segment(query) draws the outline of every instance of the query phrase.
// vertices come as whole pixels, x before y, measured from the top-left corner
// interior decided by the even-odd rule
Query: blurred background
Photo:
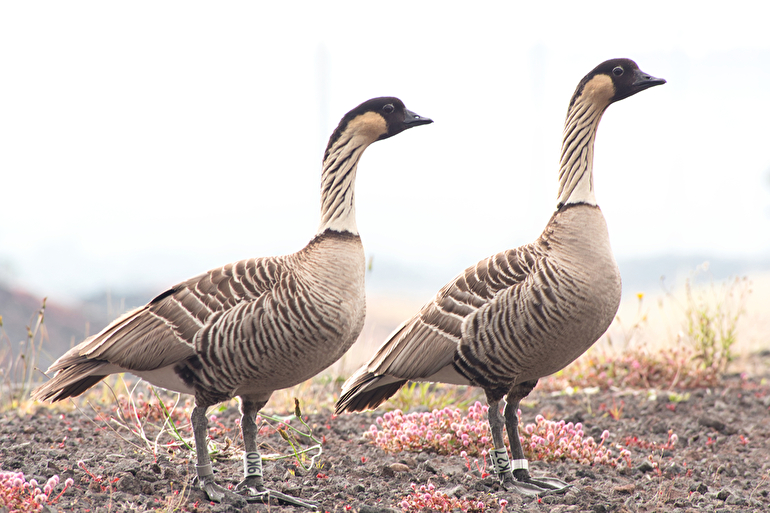
[[[48,348],[55,356],[131,306],[137,306],[177,282],[233,260],[296,252],[314,235],[318,223],[320,162],[328,137],[346,112],[370,97],[392,95],[436,123],[371,146],[360,162],[357,186],[357,221],[371,265],[367,278],[370,311],[363,337],[373,347],[459,271],[492,253],[532,241],[540,234],[555,206],[561,133],[569,99],[581,77],[607,58],[628,57],[668,83],[612,106],[605,115],[596,141],[595,185],[624,281],[625,309],[637,312],[640,292],[655,297],[680,288],[702,262],[700,276],[717,282],[730,276],[748,276],[752,283],[744,339],[756,347],[767,347],[770,318],[770,44],[765,17],[755,1],[708,8],[696,2],[561,2],[538,3],[360,2],[130,2],[7,2],[0,4],[0,311],[10,343],[24,338],[45,296]]]

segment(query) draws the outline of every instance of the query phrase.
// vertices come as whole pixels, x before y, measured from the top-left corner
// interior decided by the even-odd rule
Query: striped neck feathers
[[[355,179],[359,160],[365,149],[373,142],[387,132],[387,125],[383,117],[373,112],[368,112],[354,118],[344,126],[340,126],[333,136],[326,152],[322,171],[321,194],[321,218],[317,234],[320,234],[329,229],[339,232],[348,232],[358,235],[355,217]]]
[[[596,206],[593,182],[593,169],[594,145],[597,129],[602,116],[616,92],[611,78],[606,75],[596,75],[586,82],[579,85],[570,105],[564,129],[559,174],[559,188],[557,209],[564,205],[575,203],[583,203]]]

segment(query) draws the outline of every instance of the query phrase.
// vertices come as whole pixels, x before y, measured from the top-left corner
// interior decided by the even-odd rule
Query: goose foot
[[[266,489],[258,480],[256,477],[250,477],[245,479],[236,486],[236,491],[242,495],[249,503],[259,502],[260,503],[269,504],[272,499],[276,500],[281,503],[307,508],[316,511],[319,509],[317,504],[307,501],[273,490]]]
[[[519,493],[523,495],[532,496],[536,495],[541,496],[565,493],[572,485],[555,478],[546,477],[532,478],[526,469],[517,469],[512,473],[504,474],[501,480],[501,486],[507,491]]]
[[[196,477],[193,482],[202,490],[205,492],[209,500],[218,503],[226,503],[240,508],[245,507],[246,503],[243,497],[228,490],[216,484],[213,478],[213,474],[202,478]]]

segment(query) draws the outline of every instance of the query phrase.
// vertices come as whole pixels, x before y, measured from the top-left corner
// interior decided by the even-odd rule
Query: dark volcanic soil
[[[768,468],[770,464],[770,386],[759,381],[735,378],[726,381],[721,388],[694,390],[686,401],[671,402],[667,393],[604,391],[556,396],[537,390],[530,395],[535,407],[523,407],[523,424],[530,423],[541,412],[556,420],[583,421],[585,433],[598,439],[604,429],[611,431],[610,443],[624,445],[627,436],[663,444],[671,429],[680,438],[674,450],[656,451],[631,445],[632,467],[622,469],[599,465],[589,467],[573,463],[531,463],[532,470],[560,477],[574,486],[565,494],[539,498],[522,497],[500,490],[494,479],[468,470],[462,457],[420,453],[387,454],[361,437],[381,412],[333,417],[329,413],[308,415],[318,437],[325,439],[320,469],[301,471],[291,459],[264,463],[265,481],[271,488],[318,502],[324,511],[399,511],[402,498],[411,493],[410,483],[431,484],[453,496],[473,498],[486,504],[486,511],[498,511],[501,497],[510,501],[505,511],[579,512],[634,511],[770,511]],[[138,438],[124,431],[127,442],[108,429],[98,427],[87,413],[62,413],[42,407],[30,417],[21,418],[14,412],[6,413],[0,421],[0,469],[7,471],[21,471],[42,483],[56,473],[62,481],[71,476],[75,483],[49,510],[107,512],[146,510],[223,511],[303,511],[289,506],[254,504],[243,506],[210,503],[192,483],[194,455],[181,449],[171,454],[161,448],[157,459]],[[223,453],[234,459],[220,459],[213,464],[219,484],[235,485],[242,476],[242,464],[232,449]],[[236,407],[218,414],[218,419],[239,448]],[[275,432],[261,439],[263,453],[288,452],[287,444]],[[623,404],[622,417],[616,421],[606,411],[611,404]],[[81,460],[92,476],[77,465]],[[650,464],[650,454],[659,467]]]

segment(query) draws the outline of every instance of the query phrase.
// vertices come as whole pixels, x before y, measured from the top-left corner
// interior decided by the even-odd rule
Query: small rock
[[[173,481],[173,480],[177,479],[178,475],[176,470],[172,467],[164,467],[163,470],[162,478],[165,480],[169,480]]]
[[[440,471],[444,474],[448,476],[461,475],[466,474],[467,468],[458,464],[448,464],[440,468]]]
[[[720,500],[724,501],[730,496],[730,492],[725,489],[723,489],[718,492],[717,497]]]
[[[591,510],[595,513],[606,513],[609,511],[606,506],[601,504],[597,504],[596,506],[595,504]]]
[[[430,461],[425,461],[419,464],[418,470],[421,469],[425,471],[433,474],[437,474],[438,470],[432,465]]]
[[[637,468],[640,472],[645,473],[653,470],[654,468],[652,464],[648,461],[643,461]]]
[[[575,505],[576,509],[579,501],[578,495],[574,488],[572,488],[567,491],[567,493],[563,495],[563,500],[564,504],[571,505]],[[567,507],[567,511],[571,511],[571,509]]]
[[[149,471],[145,470],[139,470],[136,474],[136,478],[143,481],[150,482],[155,482],[159,479],[155,474]]]
[[[629,483],[629,484],[617,486],[613,488],[614,491],[618,493],[626,493],[630,494],[634,492],[636,487],[634,483]]]
[[[710,416],[703,416],[698,421],[701,426],[708,427],[720,432],[724,431],[726,426],[724,422]]]
[[[589,470],[584,469],[580,469],[576,471],[575,475],[578,477],[585,477],[590,479],[594,479],[596,478],[595,473]]]
[[[443,493],[446,493],[447,496],[452,497],[461,498],[466,493],[466,489],[462,485],[458,485],[454,487],[444,490]]]
[[[354,493],[360,494],[366,491],[366,487],[359,483],[360,484],[356,484],[353,488]]]
[[[394,463],[389,466],[389,468],[394,472],[409,472],[409,468],[406,464],[400,463]]]
[[[140,482],[132,474],[126,474],[121,477],[117,483],[117,489],[122,492],[132,495],[136,495],[142,493],[142,487]]]
[[[482,480],[478,480],[480,481],[476,481],[474,485],[474,489],[481,492],[487,492],[490,487],[489,485]]]
[[[729,477],[734,477],[737,475],[734,469],[731,467],[727,465],[720,465],[717,469],[717,473],[719,474],[723,474]]]

